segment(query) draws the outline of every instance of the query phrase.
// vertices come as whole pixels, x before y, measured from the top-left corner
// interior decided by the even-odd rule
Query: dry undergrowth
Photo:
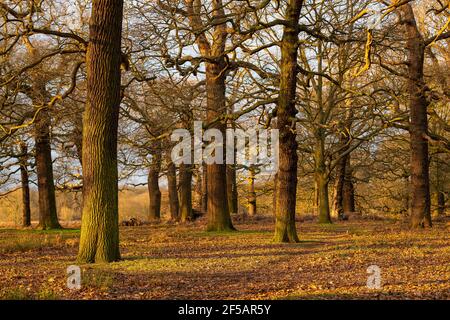
[[[0,298],[9,299],[289,299],[450,299],[450,243],[448,222],[438,222],[432,230],[409,231],[403,222],[358,220],[320,226],[311,221],[299,223],[300,243],[283,245],[271,243],[273,223],[268,218],[237,223],[238,233],[205,233],[202,221],[186,226],[165,224],[159,225],[121,228],[121,249],[123,261],[106,265],[82,266],[82,290],[72,291],[66,288],[66,267],[74,263],[77,250],[79,231],[74,229],[52,232],[25,230],[0,229]],[[367,275],[366,270],[369,265],[379,265],[382,271],[382,290],[371,290],[366,287]]]

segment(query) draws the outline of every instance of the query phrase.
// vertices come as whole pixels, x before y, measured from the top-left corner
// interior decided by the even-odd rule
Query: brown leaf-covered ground
[[[409,231],[405,223],[393,220],[374,221],[370,220],[356,220],[336,223],[332,225],[320,225],[311,221],[298,223],[301,242],[297,244],[275,244],[271,242],[273,223],[268,217],[236,223],[239,232],[227,233],[204,233],[204,220],[188,225],[163,224],[121,228],[121,249],[123,261],[110,264],[81,266],[83,283],[81,290],[73,291],[66,288],[66,267],[75,263],[79,233],[77,229],[49,232],[33,230],[0,229],[0,296],[4,299],[450,299],[450,242],[448,221],[437,222],[432,230]],[[371,265],[378,265],[382,272],[382,290],[367,289],[367,268]]]

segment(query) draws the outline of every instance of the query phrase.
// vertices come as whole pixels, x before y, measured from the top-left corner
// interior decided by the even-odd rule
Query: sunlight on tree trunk
[[[20,162],[21,181],[22,199],[22,227],[27,227],[31,226],[31,219],[30,196],[29,182],[28,165],[28,150],[27,146],[25,142],[20,142],[20,150],[21,156],[19,160]]]
[[[179,190],[180,212],[179,214],[181,222],[193,221],[192,195],[192,165],[181,164],[179,171]]]
[[[426,227],[432,227],[430,205],[429,161],[428,156],[428,142],[426,138],[428,134],[428,122],[427,109],[428,103],[425,94],[426,88],[423,71],[425,47],[424,41],[418,29],[411,4],[401,6],[407,39],[406,44],[406,48],[408,52],[408,76],[409,74],[408,86],[410,117],[410,125],[411,167],[411,223],[411,228]]]
[[[78,261],[82,263],[110,262],[119,260],[118,193],[117,140],[119,109],[121,98],[120,88],[121,38],[123,7],[123,0],[93,0],[90,27],[89,44],[86,58],[87,80],[87,101],[83,124],[83,191],[84,195],[81,234]]]
[[[61,228],[58,219],[56,205],[56,200],[53,173],[53,166],[51,153],[50,134],[50,116],[48,110],[43,110],[40,114],[36,123],[35,132],[35,148],[36,170],[38,185],[39,207],[39,227],[45,230],[50,229],[57,229]]]
[[[303,0],[290,0],[286,9],[285,18],[288,24],[284,26],[283,35],[281,42],[281,59],[280,82],[277,115],[277,127],[279,130],[279,169],[277,175],[276,210],[276,217],[274,242],[299,242],[295,225],[296,205],[297,175],[297,165],[298,157],[297,152],[296,129],[296,113],[295,102],[297,75],[297,66],[298,48],[299,44],[298,37],[299,32],[298,23]]]

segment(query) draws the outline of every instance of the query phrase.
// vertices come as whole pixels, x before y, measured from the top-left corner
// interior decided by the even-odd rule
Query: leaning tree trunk
[[[185,222],[193,220],[192,197],[192,165],[181,164],[179,171],[179,192],[180,210],[179,214],[181,222]]]
[[[83,123],[83,191],[84,195],[81,234],[78,261],[82,263],[105,262],[116,261],[120,259],[119,244],[118,203],[117,133],[119,113],[121,81],[120,69],[121,57],[121,40],[123,5],[123,0],[93,0],[90,24],[89,44],[86,58],[87,80],[87,100]]]
[[[161,169],[161,156],[160,143],[156,143],[154,152],[152,156],[152,162],[149,169],[148,178],[149,207],[149,213],[148,211],[150,221],[156,221],[160,220],[161,216],[161,192],[159,186],[159,177]]]
[[[208,193],[207,206],[208,224],[207,231],[225,231],[234,230],[232,223],[228,205],[227,193],[226,164],[212,164],[207,166],[207,195]],[[206,69],[207,110],[207,121],[211,122],[226,113],[226,100],[225,93],[226,89],[225,80],[226,77],[223,71],[226,67],[225,60],[222,58],[219,64],[208,63]],[[221,131],[224,138],[225,136],[226,125],[222,122],[218,121],[211,127]]]
[[[297,178],[297,164],[298,160],[296,136],[296,110],[295,106],[297,74],[297,63],[299,40],[298,41],[299,28],[298,23],[303,0],[290,0],[287,6],[286,13],[286,25],[284,26],[283,35],[281,42],[281,57],[280,84],[277,111],[277,127],[279,131],[279,168],[277,176],[276,209],[276,219],[274,239],[275,242],[299,242],[295,224],[296,202]]]
[[[167,167],[168,194],[170,214],[172,220],[174,220],[174,221],[179,219],[179,205],[177,189],[176,167],[174,163],[169,160]]]
[[[31,220],[30,197],[29,181],[28,166],[28,149],[26,144],[23,141],[20,146],[20,154],[21,152],[20,161],[21,182],[22,198],[22,214],[23,212],[22,225],[23,227],[27,227],[31,226]]]
[[[409,127],[410,137],[411,161],[410,165],[411,175],[411,228],[432,227],[430,205],[429,161],[427,134],[428,134],[428,125],[427,110],[428,102],[425,94],[426,90],[423,73],[425,45],[423,38],[418,29],[412,8],[410,4],[402,5],[403,20],[405,25],[406,37],[406,47],[408,54],[408,86],[410,117],[410,123]]]
[[[35,125],[35,152],[36,170],[38,186],[39,218],[39,228],[46,229],[57,229],[61,228],[58,220],[56,204],[55,188],[53,174],[53,167],[51,153],[50,122],[50,115],[47,109],[42,109],[38,116]]]

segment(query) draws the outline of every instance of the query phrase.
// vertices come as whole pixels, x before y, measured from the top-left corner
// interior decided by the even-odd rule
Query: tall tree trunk
[[[230,214],[234,214],[238,212],[238,195],[236,179],[236,170],[234,165],[227,165],[227,198]]]
[[[173,162],[169,161],[167,167],[168,194],[170,214],[172,220],[178,220],[179,218],[179,205],[177,189],[176,167]]]
[[[276,217],[276,210],[277,192],[277,183],[278,179],[277,174],[276,172],[273,179],[273,186],[272,205],[273,208],[272,211],[273,216]],[[276,121],[276,119],[272,120],[272,128],[277,128]]]
[[[277,127],[279,130],[279,168],[277,176],[276,209],[276,218],[274,240],[276,242],[299,242],[295,225],[296,203],[297,177],[297,164],[298,160],[296,136],[296,110],[295,106],[297,75],[298,72],[297,63],[299,40],[298,41],[299,30],[298,23],[303,0],[289,0],[287,6],[285,15],[286,25],[284,26],[283,35],[281,42],[281,57],[280,84],[277,111]]]
[[[238,211],[238,197],[236,169],[236,150],[234,147],[233,154],[233,164],[227,164],[227,198],[229,210],[230,214],[236,214]],[[234,120],[229,120],[227,124],[229,128],[234,130],[236,127]],[[229,114],[233,114],[234,110],[233,105],[230,105],[228,112]]]
[[[347,214],[355,212],[355,199],[353,182],[352,175],[352,170],[350,164],[350,154],[347,154],[340,159],[336,167],[336,176],[335,197],[334,208],[336,213],[339,220],[344,220]]]
[[[56,205],[55,189],[53,175],[53,166],[51,154],[51,136],[50,132],[51,120],[49,110],[45,108],[38,113],[34,124],[35,152],[36,173],[37,177],[38,187],[39,219],[39,228],[44,229],[57,229],[61,228],[58,219]],[[25,90],[35,105],[43,105],[51,98],[46,89],[46,84],[39,76],[39,74],[33,74],[31,77],[33,84],[29,90]],[[33,59],[37,59],[38,50],[34,47],[26,35],[23,39],[25,46],[28,52]]]
[[[35,125],[35,150],[36,170],[38,185],[39,218],[39,228],[45,229],[57,229],[61,228],[58,219],[56,205],[56,200],[53,173],[53,166],[51,154],[50,121],[50,115],[47,109],[43,109],[38,116]]]
[[[149,169],[148,178],[149,207],[149,221],[156,221],[160,220],[161,216],[161,192],[159,186],[159,177],[161,169],[161,145],[159,142],[155,144],[154,150],[152,156],[152,162]]]
[[[346,156],[343,156],[338,162],[336,166],[336,177],[335,188],[334,209],[335,213],[339,220],[343,220],[345,216],[344,211],[343,201],[344,186],[345,180],[346,160]]]
[[[189,15],[189,21],[191,28],[199,33],[195,40],[199,50],[204,56],[216,57],[214,62],[206,62],[206,69],[207,121],[212,122],[227,113],[226,102],[226,86],[225,82],[227,74],[228,65],[225,58],[225,51],[228,34],[226,22],[218,23],[210,30],[213,34],[210,41],[206,35],[201,15],[202,6],[201,2],[193,0],[185,0],[186,10]],[[228,206],[227,195],[226,170],[226,164],[212,164],[207,166],[207,212],[208,220],[207,231],[222,231],[235,230],[232,224]],[[225,14],[225,10],[221,0],[216,0],[211,2],[212,14],[218,20],[222,19]],[[225,137],[226,125],[224,122],[217,121],[210,127],[217,129],[222,132],[223,137]]]
[[[353,181],[353,172],[350,161],[351,161],[351,157],[350,154],[346,157],[346,161],[345,172],[343,190],[342,189],[343,195],[343,206],[344,212],[345,214],[352,213],[356,211],[355,198],[355,193]]]
[[[249,172],[248,185],[248,212],[249,216],[253,216],[256,215],[257,211],[257,199],[255,189],[255,178],[256,173],[254,168],[250,168]]]
[[[201,209],[203,213],[206,213],[207,211],[207,203],[208,199],[207,186],[207,169],[206,165],[203,165],[202,168],[202,186],[201,205]]]
[[[123,6],[123,0],[93,0],[90,24],[89,43],[86,59],[87,77],[87,102],[83,122],[83,172],[84,184],[83,191],[84,195],[81,234],[78,260],[83,263],[104,262],[116,261],[120,259],[119,244],[118,201],[117,135],[120,102],[121,98],[121,76],[120,72],[121,54],[121,41]]]
[[[347,213],[355,211],[355,206],[354,191],[352,177],[351,161],[350,144],[350,136],[346,133],[342,133],[339,138],[340,152],[339,159],[336,166],[336,182],[335,187],[334,210],[339,220],[345,220]],[[347,109],[344,124],[343,122],[342,132],[350,132],[353,120],[352,100],[347,98],[346,103]]]
[[[23,212],[22,225],[23,227],[27,227],[31,226],[31,220],[30,197],[29,181],[28,166],[28,149],[26,144],[23,141],[20,145],[20,151],[21,155],[20,160],[21,184],[22,196],[22,214]]]
[[[325,165],[324,134],[322,129],[319,129],[316,135],[315,160],[315,179],[317,190],[318,207],[318,211],[319,223],[331,223],[330,209],[329,200],[329,193],[328,188],[329,180]]]
[[[212,164],[207,166],[207,189],[208,197],[207,204],[208,222],[207,231],[224,231],[235,230],[232,224],[231,217],[229,212],[227,194],[226,164]],[[207,63],[206,70],[207,111],[207,121],[211,122],[226,113],[226,100],[225,93],[226,89],[225,80],[226,77],[223,71],[226,68],[225,59],[221,58],[219,62],[215,64],[211,63]],[[225,136],[226,124],[222,122],[216,122],[212,127],[221,131],[224,138]]]
[[[427,110],[428,102],[425,94],[426,90],[423,71],[425,44],[423,38],[418,29],[411,4],[406,4],[401,7],[403,15],[403,22],[405,26],[406,42],[406,48],[408,52],[408,85],[410,116],[410,123],[409,127],[410,137],[411,161],[411,228],[432,227],[430,205],[429,161],[428,154],[428,142],[426,138],[428,131],[428,125]]]
[[[183,222],[189,221],[193,220],[192,195],[192,165],[181,164],[179,171],[179,187],[180,211],[179,215],[182,223]]]
[[[148,184],[149,204],[149,208],[148,215],[150,221],[156,221],[160,220],[161,216],[161,192],[159,186],[159,170],[155,169],[152,164],[152,168],[150,168],[148,175]]]

